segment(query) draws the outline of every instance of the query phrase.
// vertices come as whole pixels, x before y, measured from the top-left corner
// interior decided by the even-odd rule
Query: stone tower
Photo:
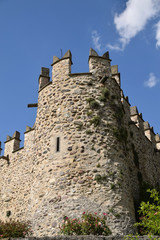
[[[5,145],[5,154],[1,158],[1,175],[0,184],[1,190],[0,204],[3,221],[7,219],[6,212],[10,211],[12,219],[28,220],[32,221],[32,228],[35,236],[50,236],[57,233],[64,216],[73,217],[80,217],[83,211],[102,213],[107,213],[107,222],[113,234],[126,234],[134,232],[133,225],[135,221],[135,205],[139,200],[142,183],[146,182],[154,186],[159,183],[160,163],[159,146],[160,140],[159,135],[155,135],[148,122],[144,122],[136,107],[131,108],[127,98],[123,93],[120,86],[120,74],[117,66],[112,66],[108,51],[101,57],[91,48],[89,56],[89,73],[71,73],[72,56],[70,50],[60,59],[54,56],[52,67],[52,81],[50,81],[49,68],[42,68],[39,80],[39,92],[37,114],[34,128],[27,127],[25,134],[24,148],[19,149],[20,134],[16,131],[12,138],[8,136]]]

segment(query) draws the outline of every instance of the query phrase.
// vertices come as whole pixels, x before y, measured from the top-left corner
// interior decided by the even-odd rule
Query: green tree
[[[136,223],[135,226],[138,227],[139,227],[140,233],[140,234],[144,235],[142,234],[160,235],[160,197],[158,192],[156,189],[152,189],[152,190],[149,189],[146,191],[150,193],[150,200],[146,202],[141,202],[140,206],[140,210],[138,211],[141,217],[139,218],[140,220],[140,222]]]

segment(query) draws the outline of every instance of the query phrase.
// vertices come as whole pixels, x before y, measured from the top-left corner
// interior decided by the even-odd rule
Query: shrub
[[[87,114],[87,116],[91,116],[93,113],[93,111],[88,111]]]
[[[119,123],[121,123],[122,120],[124,115],[124,110],[123,106],[119,107],[114,104],[112,104],[113,109],[114,107],[115,114],[113,116],[116,118]]]
[[[97,180],[97,183],[102,183],[107,180],[107,176],[105,175],[96,174],[95,179],[96,182]]]
[[[99,104],[96,100],[92,101],[91,100],[90,105],[91,109],[98,109],[100,105]]]
[[[86,134],[90,135],[94,133],[90,130],[86,130]]]
[[[28,223],[22,222],[11,220],[8,222],[4,222],[0,221],[0,238],[6,238],[10,237],[17,238],[22,237],[22,238],[26,236],[31,235],[32,231],[31,233],[30,225]]]
[[[103,95],[102,94],[99,98],[99,99],[101,102],[105,102],[106,100],[105,96]]]
[[[126,128],[122,127],[120,128],[114,128],[113,131],[114,136],[116,137],[118,141],[123,142],[126,144],[127,143],[128,133]]]
[[[100,101],[105,102],[108,97],[109,99],[109,94],[110,94],[108,89],[107,88],[103,88],[102,90],[102,94],[99,98]]]
[[[99,125],[100,123],[100,117],[98,116],[93,117],[90,121],[91,124],[94,124],[95,127]]]
[[[111,186],[110,184],[111,189],[115,189],[115,184],[111,183]]]
[[[89,103],[91,109],[98,109],[100,105],[99,104],[97,101],[92,98],[89,98],[85,100]]]
[[[107,225],[106,224],[106,214],[105,212],[103,217],[101,217],[97,216],[97,213],[94,214],[88,213],[83,212],[82,219],[80,220],[76,218],[74,219],[69,219],[69,218],[65,216],[64,218],[64,222],[60,228],[60,232],[63,234],[68,235],[106,235],[106,236],[111,234],[111,232]]]
[[[140,228],[140,234],[145,234],[160,235],[160,197],[158,191],[155,189],[150,190],[150,189],[146,191],[150,193],[150,201],[145,202],[141,202],[140,207],[139,214],[142,216],[138,219],[140,219],[140,222],[136,223],[135,226]]]
[[[87,98],[86,101],[87,102],[90,104],[93,100],[94,102],[94,99],[90,97],[91,98]]]

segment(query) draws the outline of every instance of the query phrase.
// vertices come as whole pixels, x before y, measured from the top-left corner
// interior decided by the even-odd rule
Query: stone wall
[[[159,145],[160,141],[159,135],[155,135],[148,123],[144,122],[136,107],[131,107],[120,86],[120,74],[117,66],[111,66],[108,52],[101,57],[92,49],[89,56],[89,73],[71,74],[72,55],[69,50],[61,60],[53,56],[52,83],[50,79],[48,69],[42,68],[39,80],[39,90],[37,114],[34,128],[27,128],[25,135],[24,148],[19,149],[19,133],[17,132],[11,137],[7,137],[4,154],[1,158],[0,173],[0,187],[1,191],[0,200],[1,219],[5,221],[9,218],[30,221],[35,237],[50,236],[59,232],[59,226],[62,222],[64,216],[73,217],[80,217],[83,211],[96,212],[100,214],[107,213],[107,223],[114,235],[134,233],[133,224],[135,220],[135,206],[140,199],[140,193],[143,182],[155,186],[159,184],[160,165]],[[9,210],[11,215],[7,216]]]
[[[159,236],[133,236],[129,237],[125,236],[101,236],[87,235],[89,236],[83,235],[85,236],[58,236],[48,237],[44,237],[38,238],[34,237],[18,238],[7,238],[7,240],[124,240],[135,239],[144,240],[155,239],[159,239]]]

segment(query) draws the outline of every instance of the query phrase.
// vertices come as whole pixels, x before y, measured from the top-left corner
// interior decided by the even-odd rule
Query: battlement
[[[51,64],[52,68],[52,81],[62,77],[70,74],[71,72],[72,59],[72,55],[69,49],[61,59],[60,60],[57,56],[53,56],[53,63]]]
[[[30,142],[31,138],[30,140],[31,135],[30,132],[34,130],[34,127],[30,128],[32,127],[26,126],[26,130],[24,134],[25,134],[24,143],[24,147],[21,147],[20,149],[20,141],[21,143],[20,136],[20,132],[16,131],[14,133],[12,137],[8,135],[4,144],[5,144],[4,147],[4,157],[3,155],[2,158],[3,160],[3,156],[5,159],[7,155],[9,159],[10,155],[11,157],[11,159],[15,152],[22,150],[25,146],[25,150],[28,145],[28,141],[30,145]],[[1,149],[2,151],[2,148]]]
[[[111,66],[111,60],[107,51],[100,57],[95,50],[90,49],[88,62],[90,70],[86,73],[71,73],[72,55],[69,49],[61,59],[54,56],[52,65],[52,81],[50,81],[49,68],[42,67],[39,78],[38,99],[37,103],[28,104],[28,107],[37,107],[37,113],[34,127],[27,126],[24,135],[24,147],[20,148],[20,133],[16,130],[12,137],[7,135],[4,150],[4,156],[0,156],[0,187],[1,193],[0,197],[1,219],[6,220],[10,218],[20,220],[30,221],[35,235],[40,236],[56,234],[63,218],[62,214],[71,217],[79,217],[83,211],[102,213],[106,212],[108,224],[114,235],[132,233],[135,220],[135,207],[141,198],[141,187],[143,183],[155,186],[160,185],[160,135],[156,134],[148,122],[143,120],[142,114],[138,112],[138,107],[130,105],[129,98],[125,96],[120,86],[120,74],[118,70],[118,65]],[[6,211],[11,211],[11,216],[7,218]],[[0,151],[2,150],[0,141]]]
[[[39,78],[39,91],[43,90],[46,87],[51,84],[57,80],[61,80],[65,77],[66,78],[67,76],[73,78],[80,77],[78,78],[89,77],[95,76],[103,85],[107,79],[107,78],[111,78],[115,80],[120,87],[120,74],[118,70],[118,65],[111,66],[111,60],[109,56],[109,51],[105,52],[102,56],[99,56],[97,52],[91,48],[89,53],[89,57],[88,61],[89,65],[89,73],[71,73],[72,55],[70,50],[67,51],[61,59],[56,56],[53,56],[53,63],[50,65],[53,67],[52,72],[52,82],[50,82],[50,77],[49,68],[42,67],[41,72]],[[121,90],[122,97],[121,101],[126,109],[125,115],[126,113],[127,121],[131,124],[135,124],[136,127],[143,131],[147,139],[154,144],[157,149],[160,149],[159,137],[158,139],[159,134],[155,135],[154,130],[153,132],[153,127],[150,127],[149,123],[144,121],[142,117],[142,114],[138,112],[138,110],[136,106],[131,107],[129,102],[128,97],[124,97],[123,91]],[[8,156],[18,150],[21,150],[20,145],[20,134],[17,130],[12,137],[8,135],[5,144],[4,156]],[[28,126],[27,125],[25,135],[30,132],[35,129]],[[30,107],[38,107],[38,104],[30,104],[27,106],[34,105]],[[26,141],[24,141],[24,146],[26,145]],[[1,145],[0,146],[0,150],[2,150]],[[28,136],[27,139],[28,142]]]
[[[49,68],[46,68],[42,67],[41,69],[41,73],[39,77],[39,90],[40,90],[49,83],[50,79],[49,74]]]
[[[5,144],[4,154],[5,156],[9,155],[14,151],[15,151],[20,148],[20,140],[21,142],[20,137],[20,133],[17,131],[16,130],[11,138],[11,136],[7,136],[7,138]]]

